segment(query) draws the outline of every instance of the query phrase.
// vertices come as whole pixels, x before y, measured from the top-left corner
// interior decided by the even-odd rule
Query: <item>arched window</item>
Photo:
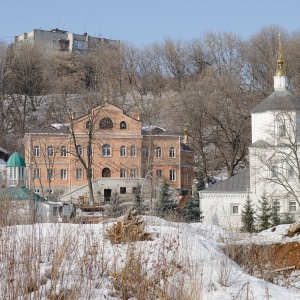
[[[127,129],[127,125],[125,121],[121,121],[120,124],[120,129]]]
[[[125,157],[126,155],[126,148],[123,144],[120,148],[120,155],[121,157]]]
[[[67,155],[66,150],[66,146],[61,146],[61,155],[62,157],[66,157]]]
[[[135,145],[131,146],[130,151],[130,156],[132,157],[136,157],[137,155],[137,150],[135,146],[133,146]]]
[[[111,177],[111,170],[108,168],[104,168],[102,171],[102,177],[106,177],[107,178]]]
[[[90,129],[92,124],[90,120],[86,122],[86,129]]]
[[[109,144],[104,144],[102,147],[102,156],[111,156],[111,148]]]
[[[162,157],[162,148],[160,147],[156,147],[156,157],[160,157],[158,158]]]
[[[175,148],[174,147],[170,147],[169,152],[169,157],[174,158],[175,156]]]
[[[54,150],[53,146],[48,146],[47,149],[48,157],[53,157],[54,155]]]
[[[35,147],[34,145],[33,152],[34,157],[39,157],[40,155],[40,147],[36,145]]]
[[[83,152],[82,153],[82,148],[79,144],[76,148],[76,153],[80,156],[82,156]]]
[[[102,129],[109,129],[113,128],[113,123],[111,119],[109,118],[104,118],[100,120],[99,128]]]

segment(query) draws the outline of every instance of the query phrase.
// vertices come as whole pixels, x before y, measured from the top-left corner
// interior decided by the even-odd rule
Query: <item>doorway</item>
[[[109,200],[110,202],[111,196],[111,189],[104,189],[104,203],[108,202]]]

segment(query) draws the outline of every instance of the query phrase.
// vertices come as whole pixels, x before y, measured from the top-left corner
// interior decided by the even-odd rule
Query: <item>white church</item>
[[[208,222],[226,227],[241,227],[241,213],[247,197],[251,198],[254,208],[258,207],[262,196],[266,196],[272,206],[281,214],[290,213],[297,221],[300,216],[300,99],[288,89],[288,79],[285,72],[281,43],[279,42],[278,60],[274,80],[274,92],[264,100],[251,111],[252,137],[252,143],[249,148],[249,169],[241,172],[230,178],[222,181],[200,192],[200,208],[203,212],[204,222]]]

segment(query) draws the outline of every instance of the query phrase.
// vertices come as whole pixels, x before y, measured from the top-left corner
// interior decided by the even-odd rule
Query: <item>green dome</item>
[[[6,165],[8,167],[26,167],[26,165],[24,159],[18,152],[14,152],[9,158]]]

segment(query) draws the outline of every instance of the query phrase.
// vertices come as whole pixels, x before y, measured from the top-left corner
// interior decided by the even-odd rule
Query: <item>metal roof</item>
[[[252,108],[251,113],[263,112],[268,111],[285,110],[289,111],[296,110],[300,110],[300,100],[296,95],[291,92],[287,90],[275,90],[274,92],[259,104],[253,109]]]
[[[14,152],[9,158],[7,162],[7,167],[26,167],[26,165],[23,157],[18,152]]]
[[[5,199],[12,200],[29,200],[42,201],[46,201],[44,198],[37,194],[29,190],[28,188],[24,187],[9,187],[1,189],[0,196],[0,197],[4,197]]]
[[[250,187],[250,182],[249,169],[247,169],[227,179],[212,185],[208,188],[201,191],[202,192],[247,192],[247,191]]]

